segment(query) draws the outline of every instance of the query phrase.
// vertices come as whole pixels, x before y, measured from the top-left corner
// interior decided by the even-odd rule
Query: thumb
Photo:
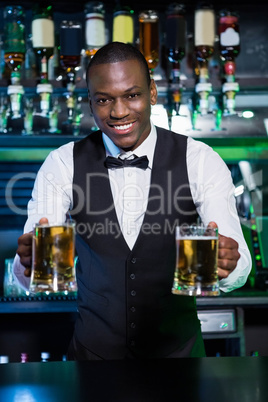
[[[49,223],[47,218],[44,217],[39,220],[39,224],[44,225],[48,224]]]
[[[207,227],[214,228],[218,228],[218,225],[213,221],[212,221],[208,223]]]

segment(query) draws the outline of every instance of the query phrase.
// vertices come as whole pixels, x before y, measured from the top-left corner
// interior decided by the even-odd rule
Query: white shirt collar
[[[132,153],[138,156],[139,157],[145,155],[147,155],[149,161],[149,165],[148,165],[152,170],[153,159],[155,148],[157,136],[156,128],[152,122],[151,120],[151,130],[147,138],[143,141],[141,145],[135,149]],[[115,145],[109,137],[104,133],[102,133],[102,136],[106,151],[106,154],[111,156],[118,157],[119,154],[122,153],[122,149],[121,149]]]

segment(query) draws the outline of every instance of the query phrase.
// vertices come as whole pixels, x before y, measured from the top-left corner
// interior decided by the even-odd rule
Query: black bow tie
[[[124,159],[116,158],[108,155],[105,161],[105,166],[108,168],[116,168],[114,169],[125,167],[137,167],[145,170],[148,166],[149,161],[148,160],[147,156],[143,156],[139,157],[135,156],[131,159]]]

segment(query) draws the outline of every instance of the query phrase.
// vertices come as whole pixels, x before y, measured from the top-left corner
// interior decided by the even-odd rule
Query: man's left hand
[[[238,243],[233,239],[229,237],[219,234],[218,260],[218,273],[219,279],[227,278],[231,272],[235,269],[238,261],[240,257],[240,253],[238,251]],[[217,228],[217,224],[214,222],[209,222],[209,226]]]
[[[218,259],[218,273],[219,279],[227,278],[231,272],[235,269],[238,261],[240,257],[240,253],[238,251],[238,244],[234,239],[219,234],[219,238]]]

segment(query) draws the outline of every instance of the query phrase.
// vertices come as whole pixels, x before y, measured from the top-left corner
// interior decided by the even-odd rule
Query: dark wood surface
[[[112,361],[69,362],[29,363],[12,363],[0,365],[0,401],[9,402],[13,401],[58,402],[108,401],[119,402],[143,402],[152,401],[167,402],[172,401],[203,402],[236,402],[240,401],[261,402],[268,402],[268,357],[209,357],[203,358],[173,359],[141,361],[132,360]]]

